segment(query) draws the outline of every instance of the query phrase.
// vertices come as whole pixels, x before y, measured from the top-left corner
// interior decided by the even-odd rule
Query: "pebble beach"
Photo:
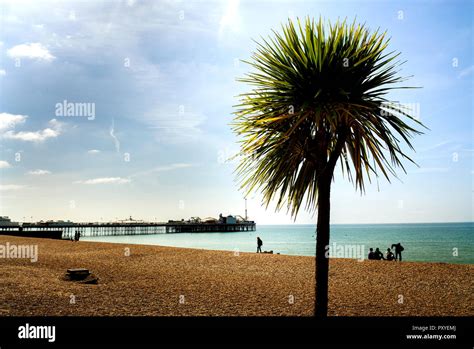
[[[310,316],[314,314],[315,280],[314,275],[315,261],[314,257],[244,253],[155,246],[24,238],[1,235],[0,245],[38,245],[38,258],[36,262],[23,258],[0,258],[0,316]],[[362,261],[346,259],[330,259],[329,316],[474,316],[474,264],[458,264],[408,262]],[[100,279],[97,285],[65,281],[64,276],[68,268],[87,268]]]

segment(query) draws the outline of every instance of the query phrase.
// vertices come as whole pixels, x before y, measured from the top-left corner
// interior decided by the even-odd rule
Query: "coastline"
[[[68,241],[17,237],[0,235],[0,244],[38,245],[38,262],[32,262],[28,259],[0,258],[1,274],[0,316],[195,316],[312,316],[314,309],[314,257],[255,253],[170,247],[161,246],[83,241],[76,243]],[[413,262],[391,263],[380,261],[330,259],[329,316],[474,316],[474,281],[471,276],[474,271],[474,265],[460,264]],[[87,285],[61,280],[67,268],[85,267],[99,277],[99,285]]]
[[[343,254],[337,253],[332,257],[351,258],[362,258],[367,256],[370,248],[380,248],[383,252],[394,243],[401,242],[405,249],[403,255],[404,261],[423,262],[442,262],[458,264],[474,264],[474,243],[471,232],[474,228],[474,224],[463,224],[456,225],[451,224],[445,225],[434,224],[426,225],[335,225],[331,231],[331,245],[341,245],[353,250]],[[90,241],[153,245],[230,251],[255,252],[256,246],[255,242],[257,236],[261,237],[264,243],[263,249],[287,255],[309,256],[314,257],[316,244],[315,237],[315,227],[311,225],[278,225],[274,226],[260,225],[256,232],[216,233],[191,233],[115,236],[83,236],[82,241]]]

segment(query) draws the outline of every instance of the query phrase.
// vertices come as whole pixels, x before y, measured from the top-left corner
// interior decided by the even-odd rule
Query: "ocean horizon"
[[[457,223],[438,223],[364,224],[331,224],[330,253],[332,257],[366,259],[370,248],[379,248],[383,253],[392,245],[400,242],[404,248],[402,255],[404,261],[433,262],[438,262],[462,264],[474,264],[474,222],[461,222]],[[124,236],[100,236],[96,237],[84,236],[80,240],[132,244],[157,245],[175,247],[217,250],[225,250],[237,252],[256,252],[256,239],[258,235],[263,241],[262,250],[280,254],[306,256],[315,256],[316,234],[316,228],[315,224],[257,225],[256,231],[245,232],[178,233]]]

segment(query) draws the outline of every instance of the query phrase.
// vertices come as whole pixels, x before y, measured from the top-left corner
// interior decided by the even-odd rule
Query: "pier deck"
[[[203,223],[179,222],[156,223],[152,222],[110,223],[76,223],[68,222],[60,223],[56,222],[50,223],[24,223],[20,225],[0,226],[0,234],[5,235],[11,235],[29,237],[39,237],[72,239],[77,231],[83,236],[103,236],[136,235],[176,233],[228,232],[256,231],[256,223],[252,221],[248,221],[233,223]]]

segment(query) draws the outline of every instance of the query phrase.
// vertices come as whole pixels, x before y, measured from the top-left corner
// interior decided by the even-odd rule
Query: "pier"
[[[256,231],[256,222],[250,221],[243,219],[238,219],[232,216],[222,217],[222,214],[219,219],[209,219],[202,221],[198,218],[193,218],[187,221],[147,222],[130,219],[116,222],[98,223],[100,222],[88,223],[84,222],[78,223],[67,221],[53,221],[29,223],[23,223],[11,222],[7,217],[3,217],[0,221],[0,234],[7,235],[61,239],[73,239],[77,231],[82,236],[111,236],[142,235],[180,233],[229,232]]]

